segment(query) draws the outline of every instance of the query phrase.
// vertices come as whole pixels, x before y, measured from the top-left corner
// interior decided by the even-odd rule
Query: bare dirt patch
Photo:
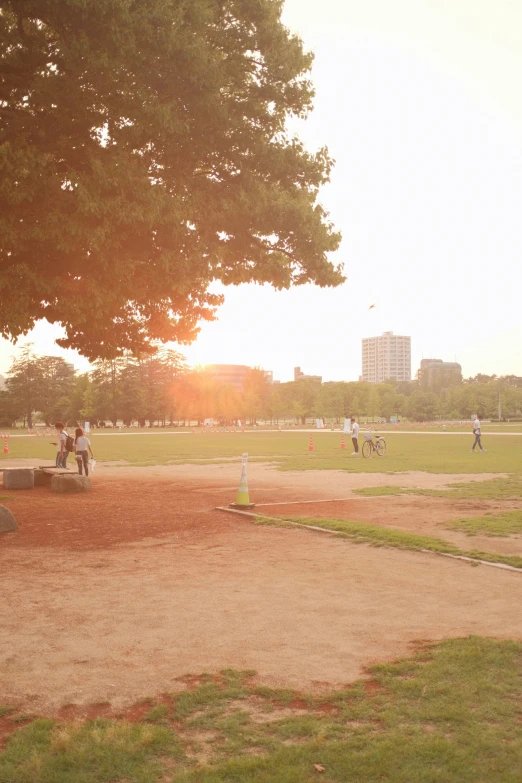
[[[465,636],[470,634],[519,639],[522,625],[522,578],[517,574],[467,565],[425,554],[373,548],[297,529],[267,528],[215,511],[214,507],[235,499],[228,486],[218,488],[216,480],[190,479],[113,467],[114,473],[97,476],[92,493],[60,499],[44,488],[23,492],[2,492],[18,520],[19,530],[0,538],[0,702],[37,714],[56,713],[67,704],[71,714],[125,711],[143,698],[186,688],[186,675],[229,668],[258,670],[260,683],[324,691],[360,678],[366,665],[407,655],[414,640]],[[272,483],[255,482],[258,502],[314,496],[321,490],[290,487],[286,494],[279,481]],[[291,476],[284,474],[282,482],[291,484]]]
[[[255,488],[254,502],[263,502],[258,495],[258,490],[271,489],[271,500],[274,500],[274,491],[284,493],[280,500],[295,500],[307,498],[340,498],[351,495],[353,489],[389,485],[409,488],[436,489],[445,489],[449,484],[476,481],[507,477],[507,474],[492,473],[470,474],[435,474],[418,471],[410,471],[392,474],[384,473],[354,473],[338,470],[292,471],[279,472],[273,463],[254,462],[249,464],[248,475],[251,487]],[[192,485],[196,482],[206,486],[210,484],[231,490],[236,491],[240,473],[239,460],[212,465],[203,465],[191,464],[139,467],[127,466],[119,468],[101,464],[100,475],[108,475],[122,477],[146,476],[179,481],[186,481]]]
[[[341,470],[279,471],[274,463],[252,462],[247,469],[254,502],[281,500],[326,499],[349,497],[354,489],[387,485],[415,489],[446,489],[449,484],[485,481],[496,478],[507,478],[507,474],[497,473],[463,474],[438,474],[415,471],[392,473],[353,473]],[[221,458],[218,464],[175,464],[148,466],[127,465],[124,461],[97,462],[94,478],[102,478],[171,481],[176,483],[178,489],[184,484],[188,487],[202,491],[217,490],[225,492],[229,501],[234,499],[241,474],[240,458]],[[2,467],[36,467],[46,461],[35,459],[13,459],[2,461]],[[72,472],[74,466],[69,463]]]

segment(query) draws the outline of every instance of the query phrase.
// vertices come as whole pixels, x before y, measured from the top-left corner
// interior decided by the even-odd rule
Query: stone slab
[[[67,468],[58,468],[54,466],[40,466],[39,469],[50,475],[73,475],[77,472]]]

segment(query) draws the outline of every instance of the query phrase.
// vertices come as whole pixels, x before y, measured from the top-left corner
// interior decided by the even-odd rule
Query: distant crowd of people
[[[90,441],[86,436],[82,428],[76,428],[74,438],[68,434],[62,422],[56,422],[55,427],[58,434],[58,441],[51,444],[57,446],[56,467],[66,469],[67,467],[67,460],[70,453],[74,453],[78,468],[79,475],[89,476],[89,451],[91,456],[91,460],[94,461],[94,455]]]

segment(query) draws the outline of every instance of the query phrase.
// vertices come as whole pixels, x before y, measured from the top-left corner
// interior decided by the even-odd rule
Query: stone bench
[[[92,483],[90,478],[85,476],[81,476],[78,474],[70,474],[68,475],[53,475],[51,482],[51,491],[59,493],[71,493],[86,492],[92,490]]]
[[[38,466],[40,467],[34,470],[34,482],[35,486],[43,486],[50,487],[54,475],[72,475],[73,473],[67,469],[57,468],[54,466]]]
[[[3,468],[3,487],[6,489],[30,489],[34,488],[34,468]]]

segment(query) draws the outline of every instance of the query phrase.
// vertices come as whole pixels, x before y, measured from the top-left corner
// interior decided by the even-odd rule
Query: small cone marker
[[[340,449],[345,449],[345,439],[343,434],[341,441]]]
[[[6,454],[9,452],[8,445],[8,441],[6,436],[4,439],[4,444],[3,453]]]
[[[248,454],[244,453],[242,456],[242,471],[240,484],[235,503],[230,504],[230,507],[244,510],[253,508],[255,504],[251,503],[249,497],[249,492],[248,488],[246,467],[247,465]]]
[[[310,451],[314,451],[313,439],[311,434],[310,433],[309,444],[308,450]]]

